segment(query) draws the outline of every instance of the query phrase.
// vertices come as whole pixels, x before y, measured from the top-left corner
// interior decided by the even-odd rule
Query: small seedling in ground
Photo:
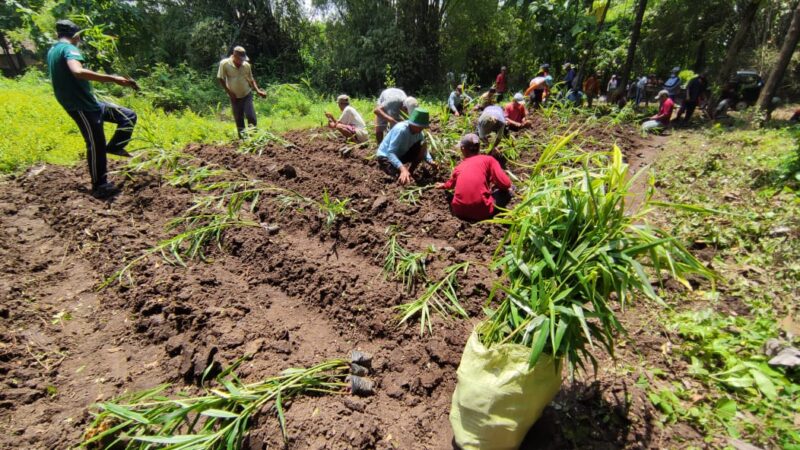
[[[433,185],[428,185],[424,186],[411,186],[406,188],[402,190],[399,196],[399,200],[403,203],[409,204],[414,206],[418,205],[423,192],[427,191],[433,188]]]
[[[262,155],[264,148],[270,143],[275,143],[283,146],[287,148],[294,147],[294,144],[283,138],[275,134],[263,129],[248,129],[244,142],[239,147],[239,152],[244,153]]]
[[[403,284],[407,292],[414,292],[418,283],[427,280],[426,267],[428,257],[436,250],[431,247],[424,252],[411,252],[404,248],[399,242],[399,238],[405,236],[393,226],[387,229],[386,233],[389,237],[384,248],[386,254],[384,258],[384,274],[389,278],[400,280]]]
[[[328,190],[324,190],[321,201],[317,201],[294,191],[287,190],[287,194],[278,195],[276,199],[282,209],[293,207],[297,208],[302,211],[305,207],[310,206],[315,208],[325,219],[325,224],[326,228],[330,228],[336,221],[340,217],[348,217],[356,212],[347,206],[350,202],[350,198],[340,199],[329,196]]]
[[[457,276],[459,272],[465,274],[469,268],[470,262],[463,262],[446,267],[444,277],[436,283],[429,284],[423,294],[415,301],[394,307],[399,311],[399,323],[402,324],[419,314],[420,326],[420,335],[424,334],[426,328],[432,334],[431,310],[445,318],[450,318],[456,315],[465,318],[469,317],[459,301],[457,292],[458,286]]]

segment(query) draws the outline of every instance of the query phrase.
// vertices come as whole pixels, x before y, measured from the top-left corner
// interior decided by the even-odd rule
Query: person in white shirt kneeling
[[[366,128],[366,124],[360,114],[354,107],[350,106],[350,98],[346,95],[340,95],[337,99],[337,103],[342,113],[338,121],[329,113],[325,113],[328,120],[328,127],[337,130],[347,139],[352,139],[359,144],[368,141],[368,134]]]

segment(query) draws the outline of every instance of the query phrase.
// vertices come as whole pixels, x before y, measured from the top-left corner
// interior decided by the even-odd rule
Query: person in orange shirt
[[[588,108],[592,108],[593,100],[600,95],[600,83],[598,79],[597,73],[593,72],[584,80],[583,85],[583,91],[587,99]]]
[[[506,118],[506,126],[513,131],[518,131],[525,128],[529,128],[530,124],[527,119],[528,112],[524,104],[524,96],[520,93],[516,93],[513,98],[513,101],[507,104],[504,109],[504,114]]]

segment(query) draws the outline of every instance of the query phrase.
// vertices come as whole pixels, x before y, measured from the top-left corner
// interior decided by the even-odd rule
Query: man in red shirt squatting
[[[668,127],[670,122],[674,107],[674,103],[672,99],[669,98],[669,92],[666,90],[661,90],[655,99],[660,102],[660,108],[658,114],[653,116],[642,124],[642,132],[656,132]]]
[[[468,221],[479,221],[489,219],[499,211],[495,207],[505,207],[511,199],[511,182],[496,159],[488,155],[480,154],[480,138],[475,134],[467,134],[459,141],[463,159],[454,170],[448,182],[435,184],[437,189],[454,190],[450,204],[451,211],[456,217]]]
[[[522,93],[516,93],[513,98],[513,101],[508,103],[504,108],[504,112],[506,119],[506,124],[509,129],[513,131],[518,131],[525,128],[529,128],[530,124],[527,119],[528,112],[524,104],[524,97]]]

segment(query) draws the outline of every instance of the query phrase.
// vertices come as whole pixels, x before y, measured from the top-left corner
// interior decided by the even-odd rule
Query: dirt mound
[[[498,225],[468,224],[450,216],[441,192],[426,190],[414,204],[398,200],[402,188],[377,169],[369,148],[349,148],[319,129],[284,135],[294,145],[269,144],[260,155],[241,154],[234,147],[190,146],[185,151],[200,160],[224,166],[253,178],[316,200],[325,192],[335,198],[348,198],[356,214],[328,228],[313,208],[280,210],[266,195],[253,211],[267,227],[242,228],[226,234],[224,249],[209,249],[208,261],[173,267],[155,255],[133,268],[133,285],[116,284],[98,292],[98,283],[165,237],[165,223],[189,208],[194,192],[165,184],[157,175],[141,175],[122,183],[122,193],[105,202],[87,195],[85,168],[41,167],[0,184],[0,263],[2,304],[0,338],[0,407],[5,418],[0,446],[23,448],[64,448],[78,443],[89,418],[87,406],[130,390],[171,382],[181,389],[194,389],[204,369],[213,362],[225,366],[247,352],[255,356],[238,371],[244,379],[255,380],[293,366],[306,366],[359,349],[374,354],[376,395],[365,398],[342,396],[306,397],[286,405],[291,448],[452,448],[448,412],[460,355],[473,322],[435,320],[434,336],[419,336],[417,325],[397,327],[395,306],[416,298],[381,273],[386,228],[395,225],[409,237],[403,243],[414,252],[436,247],[427,271],[436,280],[447,265],[463,261],[475,262],[460,282],[462,303],[476,321],[495,276],[486,266],[503,231]],[[568,384],[557,401],[529,436],[528,448],[594,444],[608,448],[647,445],[650,433],[641,422],[630,423],[627,411],[618,411],[600,392],[614,392],[626,380],[600,379],[593,384]],[[262,413],[247,445],[254,449],[280,447],[277,419]],[[611,129],[586,136],[605,149],[613,142],[632,145],[636,135]],[[590,428],[612,416],[611,430],[575,437],[571,417]],[[421,182],[445,179],[448,173],[424,173]],[[644,408],[646,402],[634,394],[635,407]]]

